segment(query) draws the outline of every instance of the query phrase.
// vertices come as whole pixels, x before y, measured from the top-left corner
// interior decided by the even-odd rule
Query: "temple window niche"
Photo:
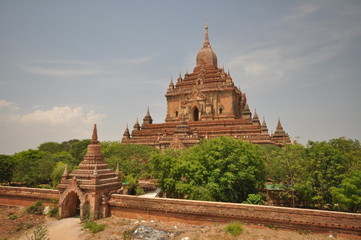
[[[197,107],[194,107],[193,109],[192,120],[194,121],[198,121],[199,119],[199,111]]]
[[[175,111],[175,116],[178,117],[178,111]]]

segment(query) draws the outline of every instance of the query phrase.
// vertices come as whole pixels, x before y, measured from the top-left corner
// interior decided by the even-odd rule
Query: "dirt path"
[[[84,240],[88,238],[90,234],[81,230],[83,226],[80,222],[79,218],[69,218],[58,220],[51,219],[49,218],[43,226],[47,227],[48,232],[48,236],[50,240]],[[27,239],[26,235],[19,239],[22,240],[26,240]],[[27,233],[29,237],[33,234]]]

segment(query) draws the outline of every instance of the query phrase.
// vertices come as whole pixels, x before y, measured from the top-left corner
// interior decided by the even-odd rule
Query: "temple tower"
[[[98,139],[96,124],[94,124],[93,132],[91,141],[87,148],[87,152],[79,166],[80,167],[69,174],[66,166],[60,183],[57,187],[60,195],[59,200],[59,214],[61,218],[64,218],[77,215],[87,218],[96,219],[109,216],[108,201],[112,193],[116,192],[121,186],[119,167],[115,172],[108,167],[101,152],[101,148]]]
[[[123,144],[142,144],[156,147],[161,149],[168,148],[180,148],[189,147],[199,143],[203,139],[215,138],[221,136],[228,136],[258,144],[273,144],[281,146],[290,142],[287,134],[281,128],[277,127],[277,130],[271,139],[265,121],[261,124],[256,110],[252,116],[246,95],[241,89],[235,86],[229,70],[225,72],[224,68],[219,66],[217,56],[210,44],[208,28],[208,24],[205,25],[204,41],[196,57],[196,65],[192,72],[186,71],[185,75],[180,74],[175,83],[171,77],[165,96],[167,103],[167,109],[164,123],[154,123],[148,110],[141,127],[137,121],[130,137],[126,129],[120,142]]]

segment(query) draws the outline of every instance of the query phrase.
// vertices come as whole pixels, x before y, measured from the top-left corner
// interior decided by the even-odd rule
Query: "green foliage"
[[[38,215],[42,215],[44,211],[44,208],[46,208],[42,205],[43,201],[38,201],[28,207],[27,209],[27,213],[32,214]]]
[[[224,229],[224,231],[229,233],[233,236],[237,236],[243,233],[244,229],[243,228],[243,224],[242,224],[239,222],[230,222],[232,223],[228,223]]]
[[[51,207],[48,213],[48,216],[51,217],[57,217],[55,218],[59,217],[59,208],[57,207]]]
[[[129,231],[124,231],[122,234],[122,239],[125,240],[133,240],[134,238],[133,234],[131,230],[127,230]]]
[[[46,240],[50,239],[48,237],[48,231],[45,226],[40,226],[38,227],[33,231],[33,235],[29,238],[29,236],[27,236],[27,239],[30,240]]]
[[[145,192],[143,188],[139,186],[137,186],[135,190],[136,191],[136,195],[141,195],[145,194]]]
[[[332,186],[338,186],[341,182],[347,170],[345,166],[347,160],[340,150],[325,142],[309,142],[306,150],[307,156],[306,160],[303,164],[305,169],[301,181],[298,185],[298,189],[305,200],[307,202],[312,205],[322,209],[326,206],[331,207],[328,205],[332,204],[332,199],[330,190]]]
[[[264,202],[264,201],[263,197],[259,194],[249,194],[246,201],[242,202],[248,204],[262,205]]]
[[[11,184],[11,181],[13,177],[15,170],[16,163],[14,158],[12,156],[4,155],[1,154],[0,157],[0,183],[7,183]]]
[[[57,162],[53,169],[51,176],[52,182],[52,186],[55,187],[60,183],[63,172],[64,174],[65,166],[66,164],[60,161],[58,162]],[[72,169],[72,165],[68,165],[68,172],[71,173]]]
[[[9,218],[9,220],[14,220],[18,219],[18,216],[16,215],[11,215]]]
[[[283,191],[279,191],[280,198],[287,200],[291,199],[290,205],[294,207],[296,203],[297,199],[297,193],[296,189],[299,183],[302,183],[305,170],[304,162],[306,161],[306,148],[298,143],[293,145],[287,145],[280,149],[273,151],[268,155],[267,162],[267,175],[276,183],[281,183]]]
[[[343,211],[356,212],[361,210],[361,171],[360,170],[352,172],[348,177],[343,179],[339,187],[331,187],[331,194],[333,198],[333,202],[336,206],[336,209]]]
[[[161,188],[166,192],[167,197],[222,201],[231,202],[241,202],[247,198],[248,194],[253,193],[257,193],[264,183],[265,170],[265,163],[263,155],[259,147],[253,144],[227,137],[220,137],[220,138],[204,141],[190,149],[181,152],[173,151],[169,151],[154,155],[151,160],[152,169],[154,174],[159,181]],[[200,196],[200,191],[206,194],[204,197]]]
[[[52,142],[48,142],[41,144],[38,148],[38,150],[46,152],[53,154],[57,154],[59,153],[66,152],[71,155],[72,159],[70,159],[70,162],[66,161],[60,156],[59,155],[60,159],[56,161],[62,161],[69,164],[74,165],[78,165],[83,158],[86,152],[87,146],[89,145],[90,141],[91,140],[82,140],[72,139],[74,140],[65,141],[61,143]],[[66,156],[64,156],[68,159],[70,158]]]
[[[111,168],[115,169],[118,162],[123,177],[131,174],[137,178],[145,178],[150,176],[149,161],[152,155],[159,152],[159,150],[149,146],[134,144],[121,144],[118,142],[101,142],[102,152],[104,156],[105,160]]]
[[[51,174],[52,170],[55,165],[55,163],[52,158],[50,154],[42,151],[29,149],[31,150],[24,151],[16,154],[15,153],[14,157],[17,163],[16,168],[16,172],[14,176],[14,181],[16,181],[24,184],[27,186],[33,187],[42,184],[50,184]]]
[[[97,224],[96,222],[92,221],[86,221],[84,225],[84,228],[88,229],[93,233],[97,233],[104,230],[105,229],[105,225],[103,224]]]

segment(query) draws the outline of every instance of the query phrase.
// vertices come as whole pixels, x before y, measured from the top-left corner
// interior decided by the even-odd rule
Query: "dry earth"
[[[100,224],[105,224],[107,228],[103,231],[95,234],[90,233],[88,230],[83,230],[78,218],[71,218],[59,220],[52,218],[27,214],[24,207],[16,207],[0,206],[0,219],[1,223],[0,230],[0,240],[9,239],[17,239],[26,240],[27,236],[31,236],[36,226],[42,225],[46,227],[49,233],[50,240],[83,240],[87,239],[94,240],[107,240],[140,239],[132,237],[130,233],[140,226],[144,226],[148,229],[152,229],[164,231],[171,237],[164,239],[185,240],[234,240],[238,239],[251,240],[267,240],[278,239],[285,240],[293,239],[308,240],[347,239],[361,239],[361,237],[327,233],[308,233],[304,230],[296,231],[277,229],[272,229],[268,227],[260,225],[244,225],[244,231],[241,235],[234,237],[224,231],[225,224],[192,225],[181,223],[153,221],[134,220],[112,217],[96,221]],[[19,216],[12,220],[13,215]],[[147,238],[150,239],[162,239],[160,238]]]

